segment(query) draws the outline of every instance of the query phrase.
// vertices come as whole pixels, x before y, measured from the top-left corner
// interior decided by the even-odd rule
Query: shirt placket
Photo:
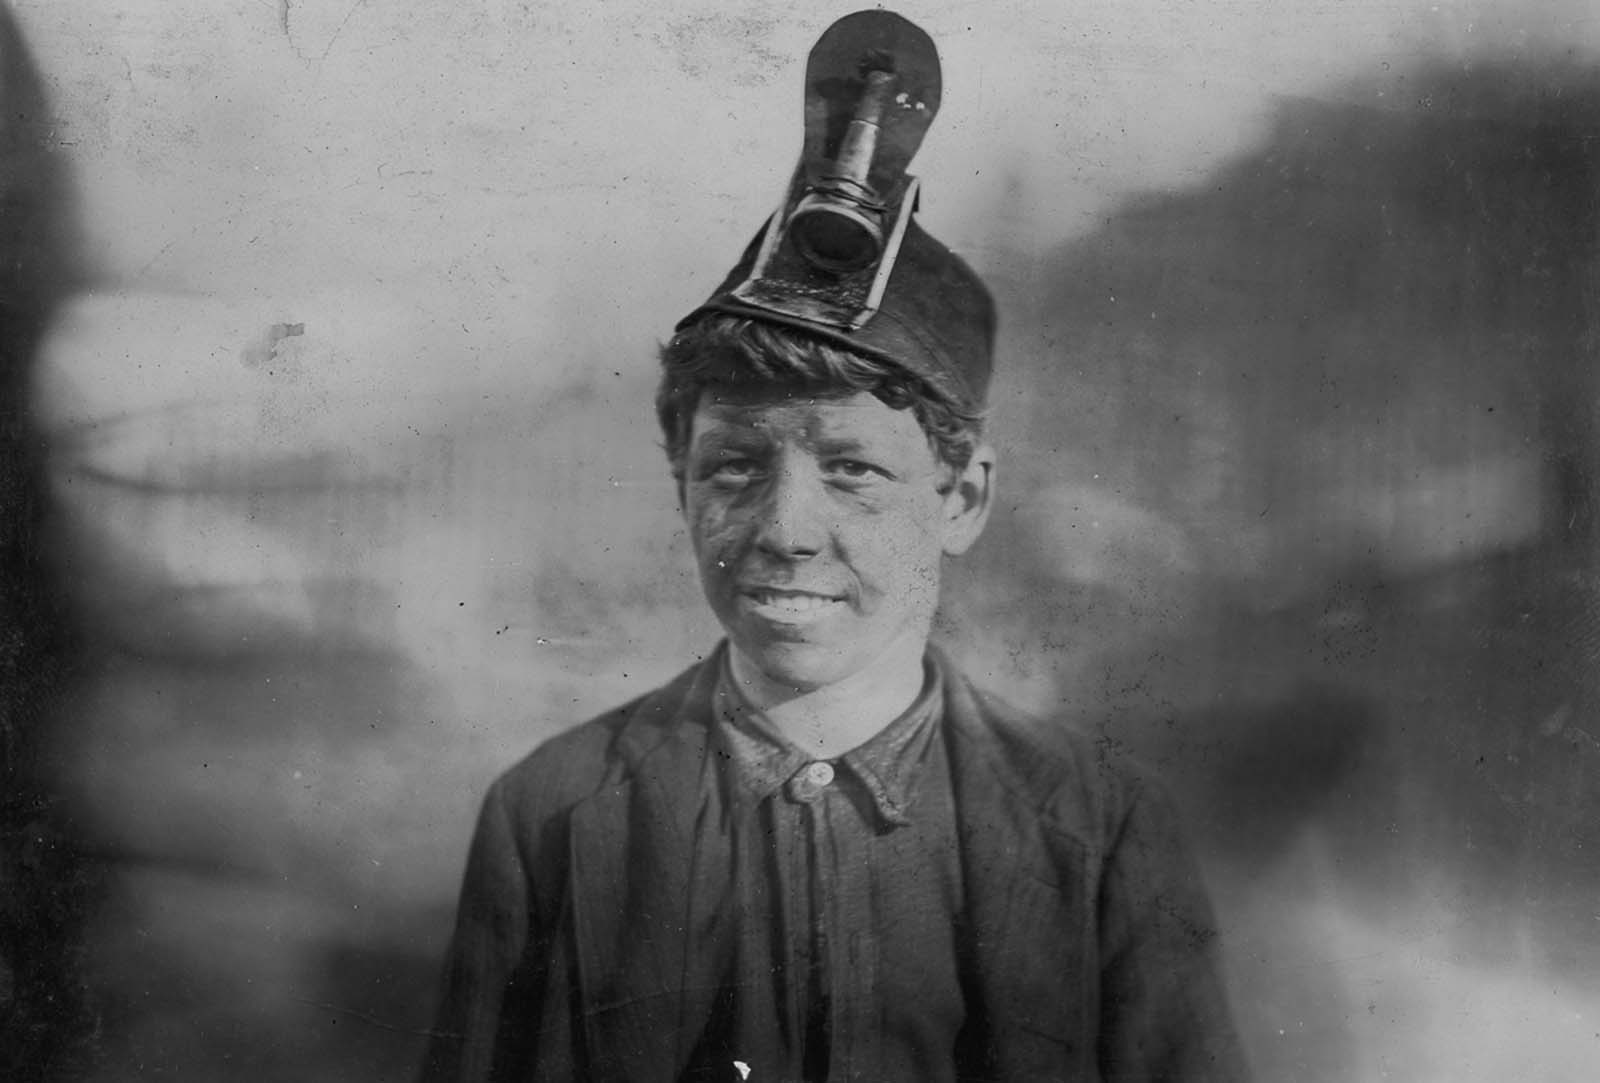
[[[869,1055],[876,1047],[876,987],[877,942],[871,931],[876,928],[876,915],[872,913],[873,879],[876,874],[870,852],[872,833],[870,824],[863,823],[851,797],[835,785],[821,803],[821,815],[826,822],[826,927],[828,931],[827,971],[831,995],[831,1031],[833,1079],[865,1079],[882,1077]]]
[[[871,1011],[876,968],[876,945],[871,934],[872,869],[869,836],[831,764],[813,763],[802,769],[788,787],[788,796],[797,803],[804,828],[806,858],[804,870],[810,888],[789,893],[810,916],[795,952],[806,960],[800,1008],[803,1034],[802,1073],[807,1080],[869,1078],[871,1066],[862,1062],[862,1054],[870,1050]]]
[[[804,1072],[806,1080],[826,1080],[834,1069],[835,1035],[832,1023],[832,1006],[837,1003],[832,987],[830,897],[836,880],[830,855],[832,847],[827,814],[828,803],[824,792],[808,800],[803,804],[806,827],[809,873],[808,907],[810,919],[806,933],[809,966],[806,973],[804,1006],[805,1026]]]
[[[780,972],[780,1000],[787,1037],[787,1060],[781,1079],[803,1081],[807,1031],[807,1000],[811,967],[810,935],[813,924],[812,914],[810,825],[808,809],[780,792],[768,799],[774,828],[772,836],[774,867],[777,874],[780,930],[772,942],[776,956],[773,960]]]
[[[832,1070],[831,1004],[835,1003],[831,982],[829,898],[834,880],[826,796],[834,777],[832,765],[818,761],[807,764],[792,775],[785,786],[783,796],[799,834],[792,859],[785,863],[793,876],[785,892],[793,919],[787,939],[794,973],[792,1018],[796,1019],[801,1080],[812,1081],[827,1080]]]

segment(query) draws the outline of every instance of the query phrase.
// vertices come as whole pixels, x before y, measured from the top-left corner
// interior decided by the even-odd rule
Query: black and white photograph
[[[1600,16],[1586,0],[1119,0],[814,4],[515,0],[2,0],[0,26],[0,1079],[36,1083],[677,1083],[1589,1083],[1600,1066]]]

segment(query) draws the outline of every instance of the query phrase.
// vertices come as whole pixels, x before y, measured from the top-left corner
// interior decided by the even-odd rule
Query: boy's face
[[[938,600],[942,557],[963,551],[976,539],[986,517],[992,457],[985,448],[959,476],[940,463],[912,411],[892,409],[867,392],[812,399],[770,389],[731,397],[703,395],[693,418],[680,497],[707,599],[736,649],[772,681],[802,691],[816,690],[866,670],[895,647],[922,649]]]

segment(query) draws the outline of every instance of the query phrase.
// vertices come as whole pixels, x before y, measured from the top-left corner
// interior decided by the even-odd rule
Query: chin
[[[848,663],[850,652],[806,644],[769,642],[760,644],[738,644],[740,653],[770,681],[803,692],[809,692],[837,682],[852,674]]]

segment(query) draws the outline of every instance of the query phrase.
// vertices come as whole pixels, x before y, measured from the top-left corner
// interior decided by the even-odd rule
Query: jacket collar
[[[869,797],[881,828],[908,824],[927,760],[927,754],[943,711],[943,678],[931,659],[925,664],[922,689],[909,707],[866,742],[829,761],[856,778]],[[713,698],[713,739],[731,758],[738,791],[757,802],[773,795],[814,759],[777,730],[761,711],[748,702],[732,680],[725,652]]]

